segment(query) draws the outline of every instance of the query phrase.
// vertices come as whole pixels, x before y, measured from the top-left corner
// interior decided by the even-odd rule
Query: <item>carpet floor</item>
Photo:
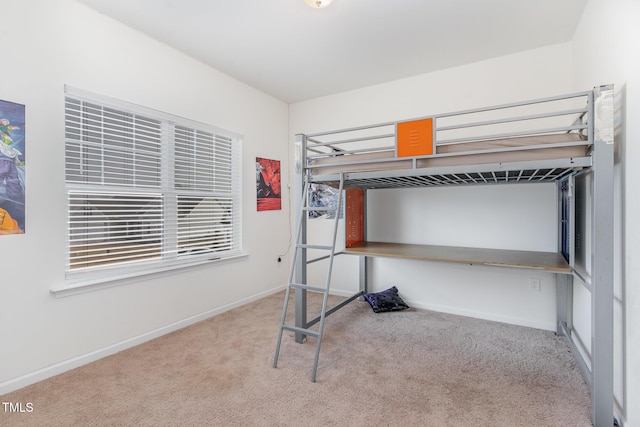
[[[311,338],[304,344],[295,344],[291,332],[284,335],[277,369],[272,367],[284,293],[278,293],[119,353],[0,397],[3,402],[31,403],[32,411],[21,413],[0,412],[0,426],[459,426],[590,426],[590,394],[565,341],[552,332],[417,309],[375,314],[365,302],[354,301],[327,318],[315,384],[310,381],[316,339]],[[318,299],[310,299],[310,311],[318,310]],[[338,297],[330,297],[332,305],[342,300]]]

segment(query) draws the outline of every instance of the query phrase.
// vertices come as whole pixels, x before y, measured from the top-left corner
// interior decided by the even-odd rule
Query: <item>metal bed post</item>
[[[562,180],[557,182],[558,208],[558,252],[564,255],[572,270],[574,266],[575,250],[574,238],[575,238],[575,197],[573,196],[574,180],[574,175],[570,175]],[[556,324],[556,334],[564,336],[571,342],[570,332],[573,328],[573,275],[569,274],[556,274],[556,311],[557,315]]]
[[[369,292],[368,270],[370,262],[369,257],[365,256],[359,256],[359,291],[365,294]],[[363,213],[363,221],[362,228],[363,240],[366,241],[367,239],[367,198],[368,190],[363,188],[363,207],[362,205]]]
[[[294,188],[296,196],[296,212],[306,216],[306,212],[301,209],[304,202],[304,197],[308,197],[308,194],[303,194],[305,174],[306,154],[306,135],[296,135],[295,140],[295,184]],[[307,328],[307,289],[295,289],[295,325],[300,328]],[[305,248],[295,249],[300,251],[295,263],[295,277],[294,279],[296,283],[307,283],[307,251]],[[307,217],[300,217],[300,240],[296,243],[306,244],[307,240]],[[295,332],[295,342],[300,343],[304,343],[306,339],[306,335],[299,332]]]
[[[591,338],[592,396],[592,420],[595,426],[611,426],[613,422],[613,280],[613,191],[614,185],[613,176],[614,152],[613,85],[594,87],[593,114],[590,120],[594,135],[593,150],[593,185],[591,205],[592,213],[592,279],[591,300],[592,308],[591,323],[592,329]]]
[[[571,321],[573,312],[572,307],[572,299],[573,297],[571,276],[566,274],[556,274],[556,299],[557,321],[556,335],[565,335],[565,328],[570,329]]]

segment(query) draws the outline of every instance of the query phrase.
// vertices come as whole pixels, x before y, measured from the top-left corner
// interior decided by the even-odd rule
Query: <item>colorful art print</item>
[[[338,200],[338,189],[322,184],[310,184],[308,198],[308,207],[329,208],[336,209]],[[319,210],[317,211],[309,211],[309,219],[331,219],[335,218],[336,210]],[[338,216],[343,219],[342,208]]]
[[[256,178],[257,200],[257,211],[274,210],[281,210],[281,181],[280,160],[273,160],[257,157],[256,160]]]
[[[11,102],[0,100],[0,234],[23,234],[25,230],[25,106]]]

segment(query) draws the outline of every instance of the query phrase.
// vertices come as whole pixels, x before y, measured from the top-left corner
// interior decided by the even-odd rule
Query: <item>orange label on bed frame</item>
[[[433,120],[431,118],[397,123],[396,133],[397,139],[397,157],[433,155]]]
[[[359,242],[363,241],[364,235],[364,190],[360,189],[351,189],[346,190],[345,219],[345,246],[348,248]]]

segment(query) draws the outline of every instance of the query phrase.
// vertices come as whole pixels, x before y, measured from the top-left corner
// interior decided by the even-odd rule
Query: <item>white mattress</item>
[[[541,135],[438,145],[434,155],[416,159],[416,168],[423,168],[494,163],[572,158],[589,156],[589,144],[583,137],[574,133]],[[313,159],[309,162],[312,175],[321,175],[345,172],[356,172],[411,169],[413,165],[413,158],[399,158],[395,156],[395,150],[384,150],[375,152],[347,154]],[[580,143],[575,145],[555,146],[563,143]]]

